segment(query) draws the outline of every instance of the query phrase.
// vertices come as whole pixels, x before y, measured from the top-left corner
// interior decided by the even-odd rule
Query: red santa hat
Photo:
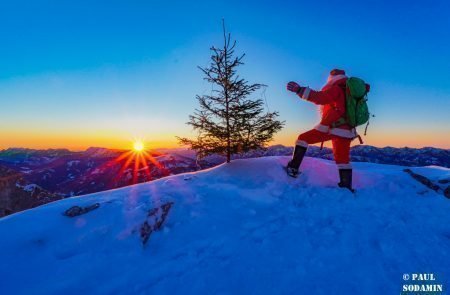
[[[339,75],[345,75],[345,71],[340,69],[334,69],[330,71],[330,75],[332,76]]]

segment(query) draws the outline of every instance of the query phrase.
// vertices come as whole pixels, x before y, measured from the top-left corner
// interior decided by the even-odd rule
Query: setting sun
[[[134,151],[139,152],[143,151],[145,147],[142,141],[136,141],[133,143],[133,147]]]

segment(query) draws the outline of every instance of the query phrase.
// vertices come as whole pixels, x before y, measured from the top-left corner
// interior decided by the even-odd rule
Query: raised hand
[[[298,93],[300,91],[301,87],[298,83],[292,81],[287,84],[287,90],[293,92]]]

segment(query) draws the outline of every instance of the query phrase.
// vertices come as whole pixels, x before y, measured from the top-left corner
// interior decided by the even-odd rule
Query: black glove
[[[295,92],[297,94],[301,93],[304,89],[304,87],[302,87],[297,83],[292,81],[287,84],[287,90],[293,92]]]

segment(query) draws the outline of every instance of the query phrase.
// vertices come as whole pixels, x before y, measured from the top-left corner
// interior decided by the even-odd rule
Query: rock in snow
[[[303,174],[297,179],[287,177],[282,167],[289,157],[266,157],[255,159],[238,160],[201,172],[167,177],[159,180],[119,189],[63,200],[0,219],[0,266],[1,294],[370,294],[399,294],[402,289],[404,273],[433,273],[437,281],[450,288],[450,201],[416,181],[404,172],[402,166],[355,163],[354,182],[356,195],[336,187],[338,175],[334,164],[326,160],[307,158],[302,166]],[[153,233],[146,246],[142,247],[140,228],[151,210],[169,202],[174,202],[161,229]],[[102,205],[97,209],[73,219],[60,214],[72,206],[86,207],[94,203]],[[449,169],[430,167],[433,172],[448,177]]]

